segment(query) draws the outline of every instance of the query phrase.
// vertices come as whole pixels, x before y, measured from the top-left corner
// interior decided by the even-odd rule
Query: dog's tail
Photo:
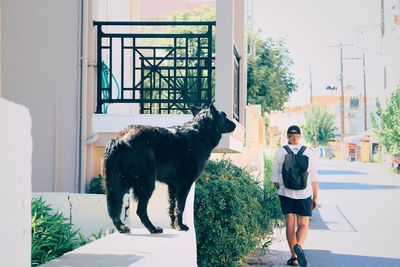
[[[107,146],[105,149],[104,155],[103,170],[103,176],[105,179],[106,185],[111,179],[115,179],[118,177],[114,177],[112,176],[118,175],[119,162],[117,150],[117,142],[114,138]]]

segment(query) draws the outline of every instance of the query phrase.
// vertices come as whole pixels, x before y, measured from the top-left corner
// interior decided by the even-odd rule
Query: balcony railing
[[[213,29],[216,21],[208,22],[103,22],[95,21],[94,24],[97,28],[97,104],[96,113],[106,113],[109,105],[115,103],[137,103],[141,114],[153,114],[188,113],[191,105],[208,105],[214,100],[214,58]]]

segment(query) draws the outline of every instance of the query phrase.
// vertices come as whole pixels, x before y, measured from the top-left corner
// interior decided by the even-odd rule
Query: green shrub
[[[32,200],[32,204],[31,211],[32,219],[31,223],[32,227],[32,245],[31,266],[37,266],[60,256],[69,251],[75,249],[78,245],[78,237],[77,239],[78,230],[74,231],[72,230],[72,226],[64,216],[60,213],[51,214],[52,209],[50,205],[46,204],[42,197]]]
[[[89,184],[88,191],[88,193],[93,194],[105,194],[105,188],[104,181],[103,177],[99,174],[99,176],[97,177],[92,178],[92,179]]]
[[[284,217],[281,211],[279,197],[276,190],[275,186],[272,181],[272,159],[265,157],[264,160],[264,205],[266,205],[265,210],[267,213],[268,218],[278,219],[273,222],[277,223],[273,226],[282,226],[283,220],[284,222]]]
[[[279,205],[276,201],[277,197],[276,190],[271,190],[269,183],[264,191],[247,171],[226,160],[217,162],[209,161],[206,165],[201,177],[196,184],[195,207],[195,223],[197,242],[198,266],[239,266],[242,259],[257,248],[271,235],[277,219],[279,219]]]

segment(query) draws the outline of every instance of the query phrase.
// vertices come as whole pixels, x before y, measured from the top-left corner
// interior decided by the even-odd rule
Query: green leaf
[[[392,153],[396,153],[400,151],[400,122],[399,118],[400,110],[400,86],[398,86],[396,90],[395,89],[390,98],[386,102],[386,104],[383,108],[378,99],[376,102],[377,109],[376,114],[372,115],[372,119],[374,131],[377,135],[379,139],[381,144],[385,147],[388,152]]]
[[[240,266],[240,262],[246,255],[262,245],[271,236],[273,227],[281,218],[279,200],[275,189],[270,180],[270,172],[266,172],[266,186],[263,190],[246,169],[238,167],[229,161],[223,160],[217,162],[208,161],[200,178],[196,183],[196,191],[194,208],[198,258],[198,266]],[[266,166],[272,166],[271,160],[266,160]]]

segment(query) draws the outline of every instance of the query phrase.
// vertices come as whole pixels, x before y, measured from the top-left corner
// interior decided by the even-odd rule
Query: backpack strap
[[[302,146],[297,154],[298,155],[300,156],[303,155],[303,154],[307,147],[306,146]]]
[[[292,154],[294,154],[292,150],[290,149],[288,145],[286,145],[282,147],[287,151],[287,153],[291,155]]]

